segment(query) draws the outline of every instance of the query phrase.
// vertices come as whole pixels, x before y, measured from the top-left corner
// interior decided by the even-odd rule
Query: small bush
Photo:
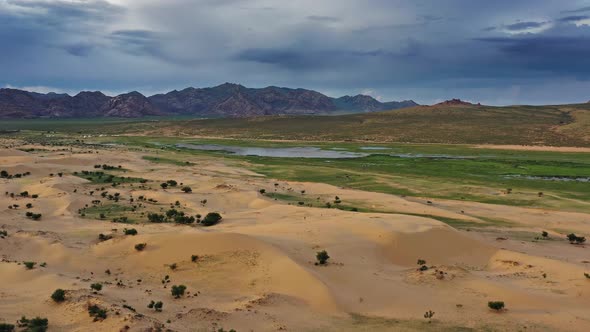
[[[112,239],[113,236],[109,234],[106,234],[100,233],[98,237],[99,241],[106,241]]]
[[[152,300],[148,305],[148,308],[153,309],[158,312],[161,312],[163,307],[163,302],[161,301],[156,302]]]
[[[139,243],[137,244],[136,244],[134,248],[138,251],[143,251],[147,245],[146,243]]]
[[[424,318],[429,320],[429,324],[430,323],[433,316],[434,316],[435,312],[434,312],[430,310],[426,312],[425,311]]]
[[[51,296],[51,297],[54,301],[58,303],[66,301],[65,300],[65,291],[62,289],[56,289]]]
[[[173,285],[171,289],[171,293],[175,298],[179,298],[183,296],[185,292],[186,288],[186,286],[182,285]]]
[[[28,261],[27,261],[23,262],[23,263],[27,269],[31,270],[32,269],[33,269],[36,264],[36,262]]]
[[[186,193],[190,193],[192,192],[192,188],[188,186],[185,186],[181,188],[182,191]]]
[[[426,261],[422,259],[418,259],[417,261],[417,265],[425,265],[426,263]]]
[[[489,301],[488,303],[488,307],[496,311],[500,311],[500,310],[504,309],[505,305],[506,304],[502,301]]]
[[[103,284],[98,283],[94,283],[90,285],[91,289],[92,289],[98,292],[99,291],[101,291],[103,286],[101,285]]]
[[[207,226],[211,226],[216,224],[220,221],[222,220],[222,216],[219,213],[215,212],[211,212],[210,214],[209,212],[201,222],[202,225]]]
[[[89,305],[88,310],[90,316],[93,317],[94,317],[94,321],[103,320],[107,318],[107,312],[106,310],[101,308],[97,305]]]
[[[588,279],[590,279],[590,273],[584,273],[584,276]]]
[[[15,331],[15,325],[6,323],[0,323],[0,332],[11,332]]]
[[[572,233],[570,234],[568,234],[567,237],[570,243],[574,244],[581,244],[585,242],[586,240],[586,238],[581,236],[577,236],[576,234]]]
[[[192,262],[196,262],[198,260],[199,256],[197,255],[191,255],[191,260]]]
[[[129,229],[125,228],[124,230],[124,234],[126,235],[130,235],[134,236],[138,234],[137,230],[133,228],[131,229]]]
[[[43,318],[37,317],[32,319],[28,319],[24,316],[19,320],[17,322],[17,326],[25,328],[22,332],[43,332],[47,331],[48,327],[48,320],[47,318]]]
[[[318,262],[315,264],[324,265],[325,265],[330,257],[325,249],[322,251],[316,253],[316,258]]]

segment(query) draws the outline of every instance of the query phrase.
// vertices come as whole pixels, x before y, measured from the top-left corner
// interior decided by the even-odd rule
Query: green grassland
[[[579,105],[494,107],[480,106],[444,107],[420,107],[386,112],[333,116],[275,117],[236,119],[177,120],[173,119],[125,120],[111,120],[104,122],[94,119],[60,125],[52,120],[33,120],[25,130],[7,135],[32,143],[94,149],[125,148],[144,151],[146,161],[189,167],[197,165],[202,158],[218,158],[228,163],[238,165],[275,179],[326,183],[341,187],[408,196],[461,200],[586,212],[590,210],[590,183],[581,181],[590,177],[590,152],[522,151],[479,148],[469,145],[481,143],[580,146],[590,145],[578,132],[585,127],[586,116],[588,104]],[[345,159],[303,158],[283,158],[233,155],[222,151],[202,151],[177,148],[176,143],[211,144],[276,148],[310,146],[330,150],[371,153],[366,157]],[[138,182],[142,179],[120,177],[110,179],[120,183]],[[34,121],[45,121],[44,130],[35,130]],[[383,150],[366,150],[365,147],[378,147]],[[91,181],[105,181],[92,175]],[[212,137],[202,138],[190,135],[206,135]]]
[[[334,159],[312,158],[286,158],[231,155],[221,151],[203,151],[175,148],[174,142],[188,142],[204,144],[227,144],[247,146],[270,146],[275,147],[314,146],[326,149],[335,148],[351,151],[362,151],[359,143],[295,142],[278,142],[258,141],[177,139],[150,137],[118,137],[113,139],[120,144],[157,149],[158,158],[170,159],[179,164],[200,157],[219,158],[275,179],[327,183],[341,187],[408,196],[463,200],[520,206],[543,207],[575,211],[590,211],[590,191],[588,182],[572,181],[576,178],[590,178],[590,153],[578,153],[498,150],[474,148],[466,145],[398,144],[380,144],[390,150],[360,158]],[[571,181],[559,181],[543,179],[545,177],[558,177]],[[402,157],[397,154],[411,154]],[[435,155],[445,155],[444,159]],[[273,188],[264,188],[270,192]]]

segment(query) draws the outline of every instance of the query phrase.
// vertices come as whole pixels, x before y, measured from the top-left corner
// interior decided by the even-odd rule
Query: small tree
[[[424,317],[426,319],[428,319],[428,322],[431,323],[432,318],[434,315],[436,313],[430,310],[425,312]]]
[[[143,251],[147,245],[146,243],[139,243],[135,245],[135,249],[138,251]]]
[[[65,301],[65,291],[62,289],[56,289],[51,296],[51,297],[55,302],[59,303]]]
[[[192,262],[196,262],[198,260],[199,256],[197,255],[191,255],[191,260]]]
[[[317,262],[316,265],[325,265],[330,257],[325,249],[324,251],[317,252],[316,255]]]
[[[590,273],[584,273],[584,276],[588,279],[590,279]]]
[[[97,292],[101,291],[102,289],[102,284],[98,283],[94,283],[90,285],[91,289],[92,289]]]
[[[543,238],[548,238],[549,235],[548,232],[544,231],[542,231],[542,234],[541,234]]]
[[[506,304],[502,301],[489,301],[488,303],[488,307],[496,311],[500,311],[504,309],[505,305]]]
[[[171,289],[171,293],[175,298],[179,298],[183,296],[185,292],[186,288],[186,286],[182,285],[173,285]]]
[[[426,261],[422,259],[418,259],[417,261],[417,265],[425,265],[426,263]]]
[[[266,192],[266,190],[264,189],[260,189],[259,192],[260,194],[264,195]]]
[[[181,188],[181,192],[182,191],[185,193],[190,193],[192,192],[192,188],[188,186],[185,186]]]
[[[161,189],[166,189],[168,187],[168,183],[162,183],[159,185],[163,188]]]

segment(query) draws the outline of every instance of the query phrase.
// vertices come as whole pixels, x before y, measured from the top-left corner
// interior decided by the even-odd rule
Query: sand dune
[[[491,216],[515,223],[516,230],[536,232],[545,228],[561,228],[566,219],[569,228],[588,235],[588,214],[441,200],[429,205],[423,200],[345,189],[322,184],[279,181],[278,190],[285,193],[305,191],[306,197],[342,197],[347,203],[366,204],[379,213],[363,213],[286,204],[258,193],[259,188],[273,190],[277,181],[218,161],[189,167],[151,163],[141,158],[145,155],[120,148],[94,154],[43,152],[43,156],[10,149],[0,150],[0,159],[9,170],[28,169],[33,174],[21,179],[0,179],[0,190],[17,193],[24,191],[41,195],[37,199],[0,195],[2,215],[0,228],[10,234],[0,241],[0,321],[14,322],[23,315],[48,317],[51,331],[118,331],[128,326],[132,332],[161,328],[179,331],[234,329],[239,331],[316,330],[334,331],[379,330],[392,331],[451,330],[462,328],[501,330],[545,330],[586,331],[590,325],[590,282],[583,274],[590,271],[587,247],[568,244],[557,230],[551,230],[552,241],[534,243],[511,240],[501,241],[480,232],[459,231],[439,221],[418,215],[452,218],[476,224]],[[153,180],[140,189],[140,184],[105,185],[105,191],[120,193],[120,206],[132,206],[140,195],[153,199],[132,216],[142,222],[147,212],[162,213],[172,205],[190,215],[222,212],[223,222],[211,227],[165,223],[122,224],[110,222],[112,215],[100,221],[77,212],[99,197],[102,206],[115,203],[88,192],[100,186],[71,174],[75,171],[90,170],[98,162],[124,166],[126,175]],[[164,190],[158,185],[170,178],[192,187],[193,193],[185,194],[177,187]],[[106,309],[108,318],[94,322],[88,313],[88,306],[94,304]],[[498,314],[487,308],[487,301],[504,300],[508,310]],[[316,266],[316,252],[326,249],[331,257],[327,266]],[[66,302],[57,304],[49,298],[57,287],[66,290]],[[171,294],[172,285],[186,285],[186,294],[177,300]],[[151,300],[164,302],[162,313],[146,307]],[[431,325],[422,316],[427,309],[437,312]],[[44,214],[37,222],[24,215],[28,210]],[[137,236],[123,235],[124,227],[137,229]],[[103,285],[101,292],[92,292],[90,285],[97,282]],[[37,262],[31,271],[22,264],[25,260]],[[426,260],[425,270],[419,270],[418,259]],[[146,242],[146,248],[138,252],[134,245]],[[64,171],[63,178],[48,174]],[[100,242],[99,234],[113,237]],[[31,209],[23,208],[28,201],[34,205]],[[21,205],[18,209],[8,209],[11,204]]]

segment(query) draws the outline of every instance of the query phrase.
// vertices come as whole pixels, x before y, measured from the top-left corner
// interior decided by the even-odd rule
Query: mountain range
[[[147,97],[136,91],[112,97],[97,91],[83,91],[73,96],[67,94],[51,93],[44,94],[9,88],[0,89],[0,118],[69,118],[114,117],[134,118],[148,116],[184,115],[208,117],[248,117],[270,115],[333,114],[343,112],[368,112],[388,110],[417,106],[413,100],[397,102],[381,102],[369,96],[361,95],[333,98],[312,90],[287,88],[271,86],[264,88],[248,88],[238,84],[225,83],[218,86],[206,88],[188,88]]]

